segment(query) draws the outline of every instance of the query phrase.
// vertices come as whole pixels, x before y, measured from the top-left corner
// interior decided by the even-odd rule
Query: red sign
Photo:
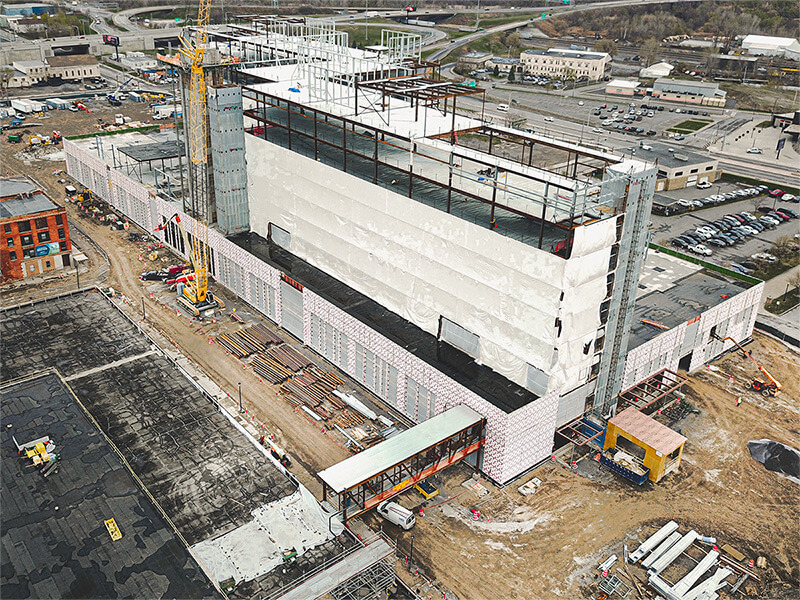
[[[281,280],[298,290],[302,292],[303,288],[302,284],[289,277],[283,273],[281,273]]]

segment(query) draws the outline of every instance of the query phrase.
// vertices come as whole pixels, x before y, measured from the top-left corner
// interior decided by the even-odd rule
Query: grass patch
[[[766,128],[771,128],[772,124],[771,120],[766,120],[757,124],[756,127],[763,129]]]
[[[782,314],[795,307],[800,303],[800,289],[794,288],[786,293],[765,303],[765,309],[774,314]]]
[[[759,111],[769,114],[773,111],[777,113],[782,113],[794,110],[793,105],[794,91],[785,89],[778,85],[765,85],[755,86],[724,82],[720,82],[720,88],[728,92],[729,97],[735,98],[738,111]]]
[[[759,261],[759,263],[763,262],[765,263],[752,273],[753,276],[766,281],[791,269],[797,265],[800,260],[796,255],[780,260],[773,263],[766,263],[763,261]]]
[[[348,45],[351,47],[360,47],[378,44],[381,42],[381,34],[382,30],[378,25],[387,24],[386,20],[383,19],[379,20],[368,20],[369,26],[365,28],[363,23],[337,27],[337,31],[346,32],[348,35]],[[413,31],[405,31],[408,33],[418,33]],[[398,29],[393,29],[393,31],[401,31]]]
[[[689,119],[678,124],[671,128],[668,128],[667,131],[683,134],[689,133],[693,133],[712,123],[712,120],[698,119]]]

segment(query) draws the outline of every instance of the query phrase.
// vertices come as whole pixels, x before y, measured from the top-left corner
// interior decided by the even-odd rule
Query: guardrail
[[[688,255],[650,242],[649,247],[654,250],[668,255],[676,257],[701,266],[707,269],[741,281],[750,285],[756,285],[763,282],[760,279],[746,275],[728,268],[717,265],[703,260],[697,257]]]

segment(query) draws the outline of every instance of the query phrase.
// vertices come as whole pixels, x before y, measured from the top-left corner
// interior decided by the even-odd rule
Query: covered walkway
[[[482,449],[485,443],[485,420],[479,413],[464,405],[459,405],[361,453],[347,459],[319,473],[323,483],[323,501],[328,500],[329,495],[338,497],[338,508],[342,513],[344,522],[350,516],[355,516],[372,508],[382,501],[400,493],[406,488]],[[477,465],[481,465],[479,455]]]

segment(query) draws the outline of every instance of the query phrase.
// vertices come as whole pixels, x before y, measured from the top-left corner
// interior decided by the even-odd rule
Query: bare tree
[[[0,67],[0,95],[6,95],[10,80],[13,76],[14,71],[12,67],[5,65],[7,66]]]
[[[796,289],[796,290],[800,291],[800,271],[799,271],[792,274],[788,277],[787,282],[791,287]]]
[[[598,52],[603,52],[607,53],[612,56],[616,55],[618,52],[618,47],[617,43],[610,39],[602,39],[597,42],[594,46],[594,50]]]
[[[654,38],[649,38],[641,46],[640,54],[645,61],[645,66],[650,66],[655,60],[658,54],[660,48],[660,44],[658,40]]]
[[[794,253],[796,245],[790,236],[786,235],[782,235],[774,241],[771,247],[770,252],[779,259],[782,259],[790,256]]]

